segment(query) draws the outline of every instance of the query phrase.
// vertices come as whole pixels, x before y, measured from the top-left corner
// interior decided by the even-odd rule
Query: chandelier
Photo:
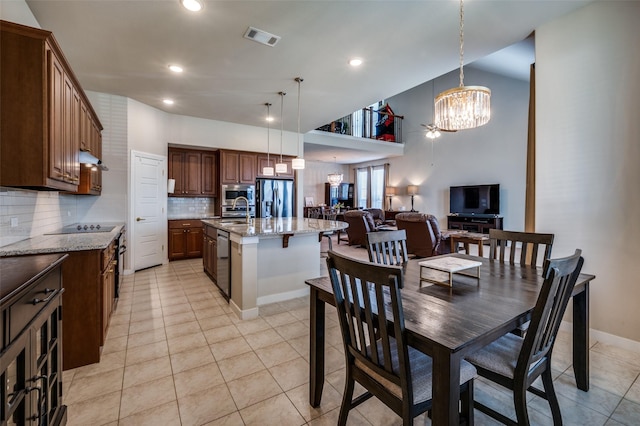
[[[343,179],[343,174],[338,173],[336,172],[337,173],[332,173],[328,174],[327,178],[329,183],[331,187],[337,187],[342,183]],[[337,165],[336,158],[336,157],[334,157],[334,161]]]
[[[459,87],[453,88],[440,93],[435,99],[435,125],[442,130],[461,130],[475,128],[486,124],[490,119],[490,103],[491,91],[487,87],[479,86],[464,86],[463,56],[464,40],[463,28],[464,26],[464,13],[463,0],[460,0],[460,82]]]
[[[297,123],[298,145],[297,147],[298,157],[292,160],[292,169],[296,170],[305,169],[305,162],[304,158],[299,158],[300,134],[300,86],[302,81],[304,81],[302,77],[297,77],[294,79],[298,85],[298,91],[297,114]]]

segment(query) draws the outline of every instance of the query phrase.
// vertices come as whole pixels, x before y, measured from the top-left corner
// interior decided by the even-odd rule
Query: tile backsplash
[[[167,219],[184,219],[191,218],[196,219],[200,218],[211,217],[215,215],[215,198],[188,197],[168,197],[167,206]]]
[[[0,247],[56,230],[64,226],[77,222],[77,204],[75,196],[62,194],[54,191],[49,192],[25,190],[5,187],[0,187]]]

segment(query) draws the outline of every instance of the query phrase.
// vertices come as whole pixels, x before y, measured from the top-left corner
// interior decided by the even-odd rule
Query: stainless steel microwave
[[[243,184],[236,184],[232,185],[222,185],[221,204],[224,206],[230,206],[236,198],[241,197],[246,197],[249,201],[249,205],[251,206],[255,205],[255,185]]]

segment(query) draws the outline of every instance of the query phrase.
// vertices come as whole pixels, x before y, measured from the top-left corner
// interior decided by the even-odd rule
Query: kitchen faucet
[[[246,203],[246,223],[249,224],[251,223],[250,214],[249,201],[246,197],[242,196],[239,196],[233,200],[232,206],[235,210],[237,201],[243,199]]]

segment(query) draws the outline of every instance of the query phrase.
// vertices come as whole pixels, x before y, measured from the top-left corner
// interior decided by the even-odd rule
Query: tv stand
[[[475,215],[456,214],[452,215],[449,215],[447,219],[447,229],[457,229],[486,234],[488,234],[490,229],[503,229],[503,218],[496,215]]]

